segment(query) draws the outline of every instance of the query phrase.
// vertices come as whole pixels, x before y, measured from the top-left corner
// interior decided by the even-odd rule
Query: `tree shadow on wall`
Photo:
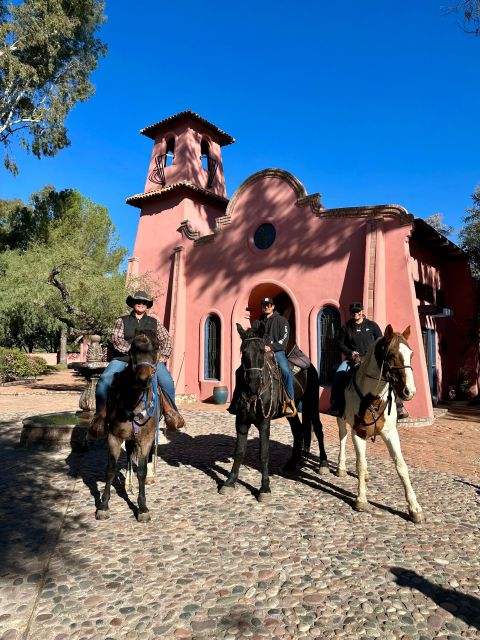
[[[421,592],[442,608],[452,613],[455,617],[460,619],[470,626],[480,629],[480,599],[457,591],[452,589],[447,589],[436,584],[426,579],[419,575],[414,571],[405,569],[400,567],[393,567],[389,570],[396,576],[396,581],[398,585],[414,589]]]

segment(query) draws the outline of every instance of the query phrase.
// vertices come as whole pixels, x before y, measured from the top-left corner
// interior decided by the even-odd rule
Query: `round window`
[[[255,232],[253,237],[255,246],[256,247],[261,250],[265,250],[272,246],[275,240],[276,236],[276,229],[271,223],[265,223],[260,225]]]

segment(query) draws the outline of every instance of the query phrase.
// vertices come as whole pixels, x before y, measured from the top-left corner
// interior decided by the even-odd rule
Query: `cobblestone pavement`
[[[252,429],[245,463],[234,496],[220,496],[216,489],[229,473],[234,445],[234,419],[224,411],[186,406],[187,432],[173,435],[168,443],[161,446],[155,485],[147,488],[147,499],[153,521],[139,525],[134,516],[135,495],[124,494],[122,467],[112,493],[110,521],[95,521],[95,504],[103,487],[106,451],[99,446],[84,454],[18,449],[22,418],[34,409],[13,401],[0,417],[2,499],[0,525],[0,639],[67,640],[133,638],[237,639],[368,638],[417,640],[480,638],[479,480],[474,439],[465,455],[466,464],[453,465],[444,449],[447,472],[435,470],[435,457],[427,456],[431,468],[426,468],[420,452],[409,458],[411,438],[426,442],[424,449],[434,449],[426,430],[413,428],[401,433],[412,482],[427,517],[426,524],[415,525],[406,520],[406,503],[393,466],[384,456],[380,441],[371,447],[369,494],[371,513],[357,513],[351,508],[356,486],[352,456],[348,465],[352,474],[344,478],[317,475],[316,443],[301,473],[293,479],[280,472],[290,452],[291,437],[288,425],[278,421],[272,428],[270,464],[273,497],[269,504],[258,504],[254,494],[260,483],[257,431]],[[56,392],[45,411],[75,409],[79,393],[61,397]],[[333,471],[338,450],[333,420],[326,418],[326,446]],[[469,421],[445,422],[444,430],[475,430],[479,425],[474,414]]]

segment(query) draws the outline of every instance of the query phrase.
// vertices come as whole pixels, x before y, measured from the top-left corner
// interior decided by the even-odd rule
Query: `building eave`
[[[221,147],[234,143],[235,139],[224,131],[198,114],[190,110],[185,110],[146,127],[140,130],[141,134],[155,140],[158,130],[183,119],[189,119],[201,124],[211,132],[217,140]]]
[[[197,186],[187,181],[182,181],[167,186],[161,189],[136,194],[126,199],[126,204],[139,208],[141,208],[145,202],[165,197],[165,195],[184,190],[193,194],[200,194],[208,199],[227,206],[229,199]]]

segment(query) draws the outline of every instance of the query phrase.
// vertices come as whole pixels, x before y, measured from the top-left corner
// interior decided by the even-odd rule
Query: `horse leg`
[[[138,497],[137,501],[139,510],[138,513],[138,522],[143,522],[141,523],[149,522],[151,518],[149,511],[146,505],[145,483],[147,475],[147,464],[149,452],[151,448],[151,443],[140,443],[138,446],[137,474],[139,489]]]
[[[313,411],[312,416],[312,423],[314,432],[316,437],[318,441],[319,449],[319,459],[320,461],[318,471],[319,475],[326,475],[330,473],[328,464],[328,460],[326,452],[324,445],[324,439],[323,426],[319,416],[318,411]]]
[[[366,440],[359,437],[352,428],[352,438],[356,454],[356,465],[358,480],[358,484],[357,497],[354,508],[358,511],[367,511],[369,508],[366,495],[366,474],[367,470],[366,455]]]
[[[269,461],[269,448],[270,426],[270,419],[265,419],[259,427],[260,443],[259,454],[262,472],[262,478],[260,490],[258,496],[258,501],[263,502],[267,501],[271,498],[271,493],[269,481],[269,471],[268,467]]]
[[[147,485],[155,484],[153,455],[154,455],[155,444],[153,444],[149,451],[147,463],[147,473],[145,483]]]
[[[236,426],[237,437],[234,455],[234,462],[230,473],[226,481],[222,486],[219,491],[220,494],[224,495],[233,490],[237,481],[240,467],[243,461],[245,455],[248,432],[250,427],[250,423],[240,423],[237,415]]]
[[[125,490],[129,493],[133,493],[133,476],[132,459],[132,455],[134,447],[134,441],[129,440],[125,442],[125,446],[127,457],[127,470],[125,480]]]
[[[415,523],[419,523],[424,521],[424,515],[421,507],[418,502],[410,481],[408,469],[402,454],[398,432],[395,425],[392,429],[385,433],[383,429],[380,433],[387,447],[391,457],[394,462],[396,469],[404,488],[406,500],[408,505],[410,519]]]
[[[287,418],[290,425],[293,438],[293,444],[292,455],[283,468],[284,472],[289,473],[295,473],[297,466],[301,459],[302,447],[302,425],[298,416]]]
[[[110,433],[108,435],[108,458],[106,474],[106,482],[100,505],[97,510],[95,516],[97,520],[109,519],[109,507],[108,509],[111,491],[111,485],[115,476],[117,463],[121,450],[122,439]]]
[[[339,430],[339,445],[338,466],[336,474],[339,477],[343,477],[347,475],[346,466],[346,451],[347,429],[347,425],[346,421],[342,418],[337,418],[337,422]]]

